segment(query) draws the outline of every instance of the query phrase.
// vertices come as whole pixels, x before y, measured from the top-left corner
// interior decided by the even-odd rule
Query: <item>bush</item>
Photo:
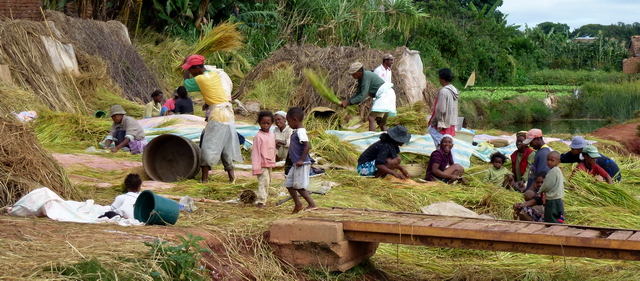
[[[618,84],[600,83],[587,83],[582,87],[577,99],[572,100],[577,103],[576,109],[573,113],[573,118],[611,118],[621,120],[625,120],[633,118],[635,113],[640,107],[640,80],[633,82],[626,82]]]

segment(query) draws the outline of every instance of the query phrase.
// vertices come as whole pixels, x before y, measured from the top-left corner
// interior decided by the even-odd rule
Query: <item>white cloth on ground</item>
[[[93,200],[88,200],[84,202],[71,201],[69,200],[65,201],[53,191],[46,187],[42,187],[34,190],[24,196],[8,209],[9,214],[20,216],[46,216],[54,220],[68,222],[89,223],[114,222],[120,225],[143,225],[135,219],[122,219],[118,220],[98,219],[98,217],[111,210],[110,206],[103,206],[95,204]]]

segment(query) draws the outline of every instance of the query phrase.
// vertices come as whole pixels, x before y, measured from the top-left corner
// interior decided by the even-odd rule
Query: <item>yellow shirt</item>
[[[185,79],[184,83],[185,87],[188,92],[200,91],[206,104],[211,105],[220,104],[225,102],[229,102],[225,91],[222,86],[222,82],[220,76],[215,72],[207,71],[202,74],[190,79]]]

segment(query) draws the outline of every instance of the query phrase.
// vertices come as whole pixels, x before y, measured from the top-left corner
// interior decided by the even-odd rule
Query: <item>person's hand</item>
[[[411,177],[410,176],[407,171],[402,171],[402,173],[407,179]]]
[[[398,178],[402,180],[406,180],[406,178],[403,174],[399,173],[395,172],[397,173],[392,174],[397,178]]]
[[[515,203],[513,207],[514,210],[519,211],[521,210],[522,206],[522,204],[520,203]]]
[[[111,147],[113,148],[110,148],[110,150],[112,153],[116,153],[118,150],[119,149],[115,147]]]
[[[105,146],[102,148],[105,150],[109,150],[109,147]]]
[[[294,166],[299,167],[304,165],[304,161],[301,159],[297,161],[294,165]]]
[[[345,108],[349,105],[349,101],[347,100],[343,100],[342,103],[343,108]]]

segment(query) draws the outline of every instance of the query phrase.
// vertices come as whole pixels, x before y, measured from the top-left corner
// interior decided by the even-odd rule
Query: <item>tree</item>
[[[540,28],[545,34],[547,34],[553,31],[553,33],[557,34],[558,33],[562,34],[570,32],[570,28],[567,24],[561,23],[544,22],[539,24],[536,27]]]

